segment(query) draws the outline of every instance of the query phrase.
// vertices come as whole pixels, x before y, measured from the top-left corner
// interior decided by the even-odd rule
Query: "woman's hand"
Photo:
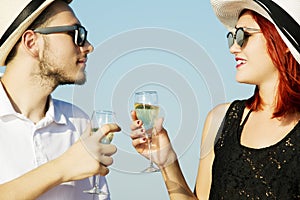
[[[133,121],[130,127],[132,132],[131,131],[132,144],[137,151],[139,153],[148,159],[149,159],[148,141],[152,140],[151,146],[152,156],[152,160],[159,168],[163,168],[173,163],[177,158],[177,157],[172,147],[166,130],[162,127],[163,122],[163,118],[157,119],[155,123],[154,128],[147,131],[152,131],[152,137],[148,137],[145,130],[143,126],[143,122],[137,119],[136,112],[132,110],[131,115]]]

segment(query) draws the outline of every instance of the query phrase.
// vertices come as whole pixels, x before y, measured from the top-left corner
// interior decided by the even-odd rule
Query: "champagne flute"
[[[156,167],[155,167],[152,161],[152,153],[151,149],[152,139],[152,130],[155,121],[158,116],[159,112],[158,99],[158,95],[156,91],[143,91],[139,92],[136,92],[134,98],[134,107],[138,119],[142,120],[148,142],[149,160],[150,162],[148,167],[144,170],[141,172],[156,172],[160,170]]]
[[[94,133],[105,124],[114,123],[116,123],[115,114],[113,111],[103,110],[94,110],[91,119],[92,133]],[[93,185],[94,185],[91,189],[82,191],[85,193],[94,194],[104,194],[99,186],[100,175],[96,175],[94,176],[93,177]],[[115,133],[111,132],[101,139],[101,143],[108,144],[110,144],[114,136],[114,134]]]

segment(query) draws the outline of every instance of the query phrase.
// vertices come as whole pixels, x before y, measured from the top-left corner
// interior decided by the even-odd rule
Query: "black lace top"
[[[244,123],[240,126],[245,106],[245,101],[235,101],[230,106],[226,114],[223,128],[220,136],[218,139],[214,149],[215,153],[215,157],[213,165],[212,180],[210,195],[210,200],[219,200],[224,199],[229,200],[254,199],[252,200],[265,199],[276,199],[285,200],[300,199],[300,168],[299,164],[300,156],[300,122],[294,128],[286,137],[276,144],[262,149],[253,149],[240,145],[240,138]]]

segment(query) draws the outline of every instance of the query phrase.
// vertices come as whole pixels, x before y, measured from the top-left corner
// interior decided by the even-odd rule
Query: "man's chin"
[[[86,79],[78,81],[77,81],[72,84],[81,85],[82,85],[86,83]]]
[[[82,85],[86,83],[86,75],[84,71],[83,74],[80,78],[78,75],[77,80],[75,80],[73,84],[80,85]]]
[[[82,85],[86,83],[86,78],[82,79],[81,79],[73,81],[68,81],[60,82],[59,86],[60,85]]]

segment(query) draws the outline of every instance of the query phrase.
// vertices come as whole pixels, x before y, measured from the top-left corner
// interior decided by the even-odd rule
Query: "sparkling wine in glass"
[[[142,172],[156,172],[160,170],[156,167],[155,167],[152,161],[151,142],[152,144],[152,129],[154,125],[154,123],[158,116],[159,112],[158,99],[158,95],[156,91],[139,91],[141,92],[136,92],[134,98],[134,108],[136,112],[137,118],[143,122],[143,125],[145,129],[145,133],[148,140],[149,162],[150,160],[149,166]]]
[[[99,128],[105,124],[114,123],[116,123],[115,113],[113,111],[103,110],[94,110],[91,119],[92,133],[93,133],[97,132]],[[95,194],[102,194],[105,192],[102,192],[100,187],[99,186],[100,175],[95,175],[93,178],[93,182],[94,186],[92,188],[88,190],[84,190],[84,193]],[[114,134],[115,133],[111,132],[101,139],[101,143],[108,144],[110,144],[114,136]]]

